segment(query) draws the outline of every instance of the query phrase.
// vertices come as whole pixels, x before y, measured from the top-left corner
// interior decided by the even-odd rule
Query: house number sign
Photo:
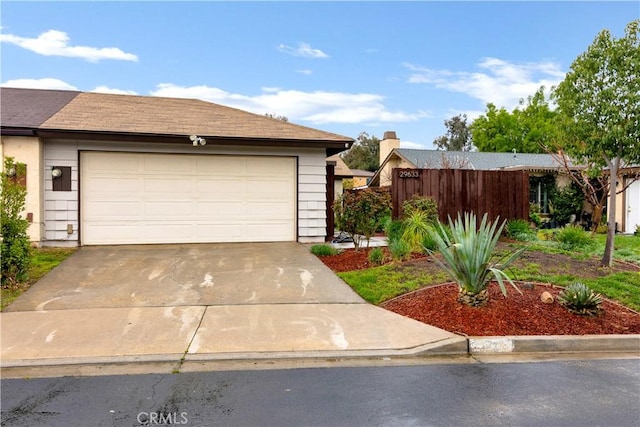
[[[402,178],[419,178],[419,171],[415,170],[401,170],[399,173],[399,177]]]

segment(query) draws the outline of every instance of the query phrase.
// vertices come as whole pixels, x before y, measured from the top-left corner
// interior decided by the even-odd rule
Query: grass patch
[[[18,288],[14,289],[8,289],[2,288],[0,296],[0,311],[4,310],[7,306],[17,298],[33,284],[40,279],[74,252],[78,249],[76,248],[34,248],[32,251],[32,259],[28,274],[29,279]]]
[[[576,282],[581,282],[610,299],[614,300],[635,310],[640,311],[640,272],[619,272],[607,274],[607,270],[602,268],[600,277],[593,278],[593,274],[581,273],[580,268],[568,269],[566,265],[557,262],[527,261],[525,255],[523,261],[509,267],[506,272],[513,280],[549,283],[565,287]],[[443,270],[426,270],[418,268],[403,268],[396,265],[388,265],[370,269],[337,274],[362,297],[370,303],[379,304],[387,300],[422,287],[444,283],[451,280]],[[525,254],[536,251],[549,254],[562,254],[581,261],[593,256],[601,258],[607,236],[593,235],[591,244],[584,248],[572,251],[561,248],[558,242],[551,240],[542,240],[530,243]],[[640,238],[636,236],[617,235],[615,241],[614,259],[640,264]],[[508,248],[500,248],[495,255],[499,257],[508,252]],[[524,246],[518,243],[508,244],[509,248]]]
[[[327,244],[321,244],[317,245],[313,245],[311,248],[311,253],[319,257],[336,255],[338,252],[338,250],[332,246]]]
[[[340,273],[337,275],[351,286],[354,290],[357,293],[368,302],[373,304],[377,304],[408,292],[419,289],[423,287],[442,283],[448,280],[445,271],[435,274],[429,274],[416,268],[411,269],[407,268],[399,269],[395,266],[389,265],[363,270]]]

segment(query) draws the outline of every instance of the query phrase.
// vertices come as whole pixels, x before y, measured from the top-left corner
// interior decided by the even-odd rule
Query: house
[[[621,171],[621,178],[618,184],[618,190],[623,185],[628,185],[625,191],[618,195],[616,201],[616,219],[617,231],[625,233],[634,233],[640,229],[640,164],[626,168]]]
[[[1,88],[1,153],[27,165],[27,217],[32,221],[29,231],[31,239],[37,244],[53,246],[214,242],[277,241],[323,242],[327,233],[326,190],[326,158],[350,147],[354,139],[199,100],[47,90]]]
[[[530,202],[538,204],[543,214],[549,213],[548,193],[550,189],[546,183],[545,176],[553,176],[552,180],[561,187],[570,183],[570,177],[557,173],[562,170],[561,166],[552,155],[546,154],[478,152],[445,151],[433,150],[400,148],[400,141],[395,132],[387,131],[380,143],[380,167],[370,180],[370,186],[391,186],[392,169],[397,168],[465,169],[484,170],[527,170],[530,174]]]
[[[375,174],[369,171],[349,168],[339,154],[336,154],[327,158],[327,163],[334,165],[334,199],[338,199],[342,194],[346,180],[351,180],[351,185],[355,188],[364,187],[368,185],[368,180]]]

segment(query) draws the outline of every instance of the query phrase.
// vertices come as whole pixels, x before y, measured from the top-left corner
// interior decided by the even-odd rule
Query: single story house
[[[26,164],[27,205],[25,215],[32,221],[29,231],[32,241],[39,245],[57,246],[172,243],[284,241],[323,242],[327,233],[327,191],[326,158],[351,147],[354,139],[199,100],[92,93],[73,91],[0,88],[1,130],[0,155]]]
[[[624,185],[629,185],[623,193],[619,194],[616,200],[616,221],[619,231],[626,233],[634,233],[640,229],[640,178],[640,165],[634,165],[621,171],[621,178],[618,183],[618,190]]]
[[[338,199],[342,194],[346,180],[350,180],[354,188],[366,187],[368,185],[368,181],[374,174],[373,172],[357,169],[352,169],[348,167],[340,155],[341,154],[336,154],[327,158],[327,164],[334,164],[334,199]]]
[[[544,185],[542,180],[535,178],[561,171],[561,165],[551,154],[480,152],[447,151],[419,149],[408,149],[400,148],[400,141],[395,132],[385,132],[384,137],[380,144],[380,166],[378,170],[370,180],[370,186],[391,186],[391,169],[398,168],[463,169],[484,170],[527,170],[530,174],[530,202],[539,204],[543,214],[548,212],[548,189]],[[570,184],[570,178],[558,173],[555,178],[558,187]]]
[[[406,149],[400,148],[400,141],[395,132],[388,130],[380,144],[380,166],[378,170],[370,180],[370,186],[391,186],[391,172],[393,168],[454,168],[484,170],[527,170],[530,174],[530,202],[538,204],[543,214],[549,213],[548,192],[541,177],[554,173],[556,186],[561,187],[570,183],[570,178],[561,172],[565,171],[556,159],[550,154],[477,152],[442,151],[436,150]],[[616,216],[617,230],[626,233],[633,233],[640,224],[640,179],[630,184],[626,191],[617,197]],[[640,167],[636,166],[621,171],[622,179],[626,181],[632,179],[639,173]],[[584,208],[585,212],[590,212],[591,207],[585,202]]]

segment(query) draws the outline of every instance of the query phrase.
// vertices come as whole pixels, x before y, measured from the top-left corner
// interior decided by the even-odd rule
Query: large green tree
[[[530,153],[543,153],[543,148],[553,137],[555,130],[554,120],[555,112],[550,109],[544,87],[541,87],[536,93],[525,100],[520,99],[520,105],[510,112],[503,108],[498,109],[494,104],[487,104],[487,111],[472,122],[470,126],[473,144],[481,151],[490,152],[508,152],[514,149],[519,152]]]
[[[471,133],[468,126],[466,114],[459,114],[444,121],[445,127],[448,129],[446,135],[436,138],[433,143],[436,145],[439,150],[456,151],[470,151],[473,147],[471,139]]]
[[[587,50],[576,58],[565,78],[553,92],[558,108],[559,139],[557,144],[572,158],[593,168],[607,169],[610,177],[608,216],[608,235],[601,264],[608,266],[612,265],[615,230],[617,182],[620,169],[630,165],[640,163],[640,19],[627,24],[624,37],[615,39],[607,29],[600,32]]]
[[[379,166],[379,149],[380,141],[376,136],[371,136],[366,132],[361,132],[352,146],[346,153],[342,155],[342,158],[349,168],[371,171],[376,171]]]

